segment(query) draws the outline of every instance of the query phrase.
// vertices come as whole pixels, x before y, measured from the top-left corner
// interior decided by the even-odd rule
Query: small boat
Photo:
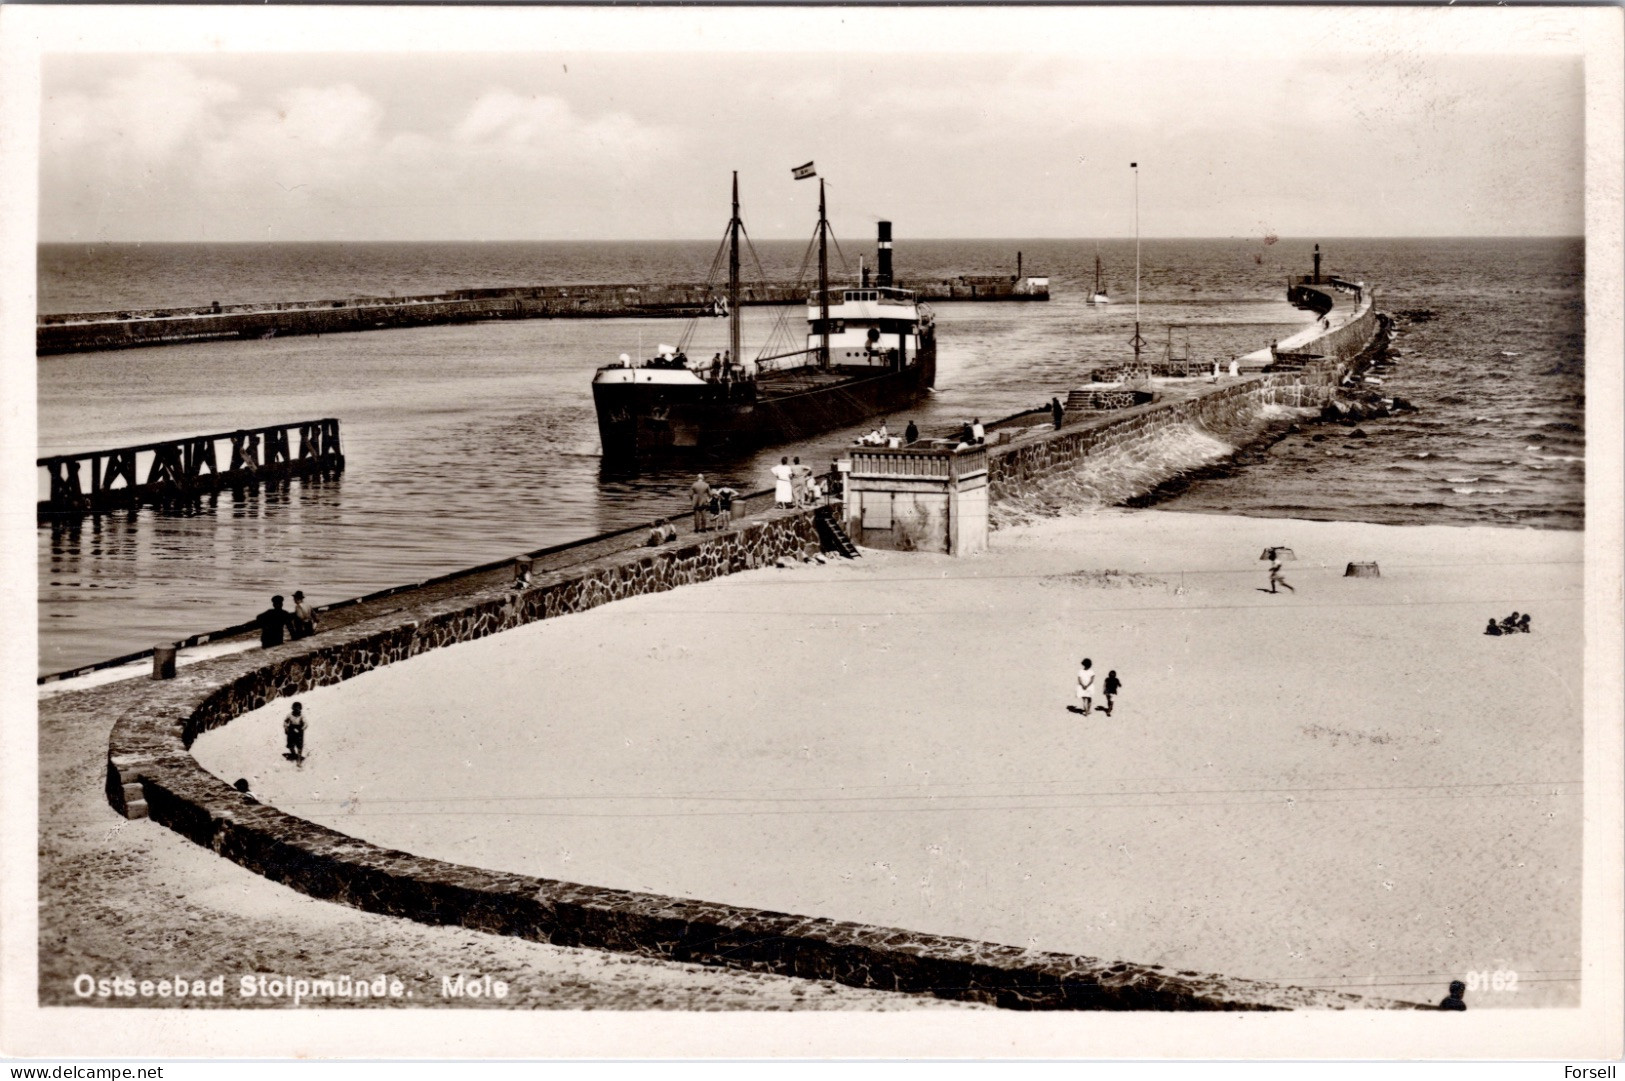
[[[1098,252],[1095,259],[1095,283],[1090,302],[1097,305],[1110,303],[1102,278],[1102,265]]]

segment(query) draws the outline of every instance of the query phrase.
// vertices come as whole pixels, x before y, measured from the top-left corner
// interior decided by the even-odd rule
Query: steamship
[[[740,239],[742,231],[736,172],[733,179],[732,217],[727,228],[729,349],[723,357],[689,359],[680,347],[662,348],[656,357],[634,361],[624,353],[620,362],[599,368],[591,382],[604,458],[621,459],[676,450],[762,446],[803,438],[904,408],[927,393],[934,383],[936,354],[933,318],[912,291],[894,287],[891,262],[891,222],[879,222],[877,271],[872,282],[864,272],[856,286],[831,286],[828,279],[828,226],[822,178],[820,182],[817,287],[808,297],[804,346],[745,361],[741,352]]]

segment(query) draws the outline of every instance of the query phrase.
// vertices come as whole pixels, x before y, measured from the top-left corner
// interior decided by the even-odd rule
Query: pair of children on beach
[[[1094,709],[1092,704],[1095,691],[1096,678],[1091,659],[1085,658],[1080,661],[1080,668],[1077,675],[1077,694],[1080,704],[1075,706],[1068,706],[1069,710],[1088,716]],[[1115,670],[1110,670],[1101,685],[1106,704],[1098,710],[1111,717],[1114,707],[1114,698],[1119,692],[1122,684]]]

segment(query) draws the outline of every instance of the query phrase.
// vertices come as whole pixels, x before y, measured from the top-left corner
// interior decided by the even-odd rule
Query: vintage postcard
[[[5,482],[3,1051],[9,1056],[484,1057],[1610,1058],[1621,1054],[1621,18],[1619,8],[1148,7],[7,7],[0,14]]]

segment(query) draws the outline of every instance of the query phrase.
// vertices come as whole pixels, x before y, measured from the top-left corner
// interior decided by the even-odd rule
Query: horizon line
[[[514,244],[559,243],[586,244],[715,243],[715,237],[645,238],[551,238],[314,239],[255,240],[251,239],[176,240],[172,239],[36,239],[35,245],[86,246],[121,244],[127,245],[214,245],[339,244]],[[1586,239],[1587,233],[1571,233],[1309,235],[1277,235],[1274,242],[1287,241],[1482,240]],[[937,242],[996,242],[1135,241],[1135,236],[1104,236],[945,236],[908,238],[904,243]],[[1140,240],[1220,241],[1261,239],[1253,235],[1228,234],[1224,235],[1170,235],[1140,236]],[[755,237],[757,241],[775,243],[804,242],[803,237]]]

